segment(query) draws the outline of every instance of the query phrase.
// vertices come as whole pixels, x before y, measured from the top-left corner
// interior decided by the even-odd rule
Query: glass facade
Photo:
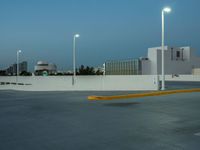
[[[115,61],[107,61],[105,64],[105,75],[141,75],[142,73],[142,69],[141,60],[139,59],[131,59],[133,60],[129,60]]]

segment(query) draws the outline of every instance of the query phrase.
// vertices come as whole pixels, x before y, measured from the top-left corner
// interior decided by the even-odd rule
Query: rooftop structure
[[[175,47],[165,46],[164,58],[165,62],[165,74],[192,74],[192,69],[200,67],[200,57],[197,57],[194,52],[196,51],[190,47]],[[161,74],[161,47],[155,47],[153,48],[149,48],[148,51],[148,56],[149,62],[145,68],[149,68],[146,73],[147,74]]]
[[[161,47],[154,47],[148,49],[148,56],[146,57],[141,57],[137,59],[124,60],[120,60],[106,61],[105,64],[105,74],[108,75],[140,75],[138,74],[145,75],[154,75],[161,74]],[[194,52],[196,51],[190,47],[175,47],[165,46],[164,49],[165,72],[165,74],[192,74],[192,70],[195,68],[200,68],[200,57],[196,56]]]

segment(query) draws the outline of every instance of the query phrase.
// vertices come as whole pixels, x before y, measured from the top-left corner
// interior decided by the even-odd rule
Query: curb
[[[122,99],[137,98],[145,97],[156,96],[168,95],[172,94],[183,93],[187,93],[200,92],[200,88],[196,88],[198,89],[192,89],[176,90],[161,91],[153,92],[146,93],[132,94],[125,95],[109,96],[88,96],[88,100],[111,100]]]

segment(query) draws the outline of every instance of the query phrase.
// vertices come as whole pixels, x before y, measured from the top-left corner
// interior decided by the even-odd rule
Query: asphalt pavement
[[[200,93],[175,94],[157,97],[149,97],[134,99],[107,101],[87,101],[87,95],[117,95],[130,93],[134,92],[38,92],[0,91],[0,150],[162,150],[199,150],[200,144]]]

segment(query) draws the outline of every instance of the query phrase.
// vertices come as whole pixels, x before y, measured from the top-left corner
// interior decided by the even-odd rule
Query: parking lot
[[[81,150],[85,149],[104,150],[141,150],[147,149],[150,150],[160,149],[175,150],[183,149],[198,150],[200,146],[200,99],[199,101],[200,93],[195,93],[179,94],[156,97],[150,97],[134,99],[107,101],[87,101],[87,95],[115,95],[131,93],[134,92],[38,92],[0,91],[0,150],[67,150]]]

